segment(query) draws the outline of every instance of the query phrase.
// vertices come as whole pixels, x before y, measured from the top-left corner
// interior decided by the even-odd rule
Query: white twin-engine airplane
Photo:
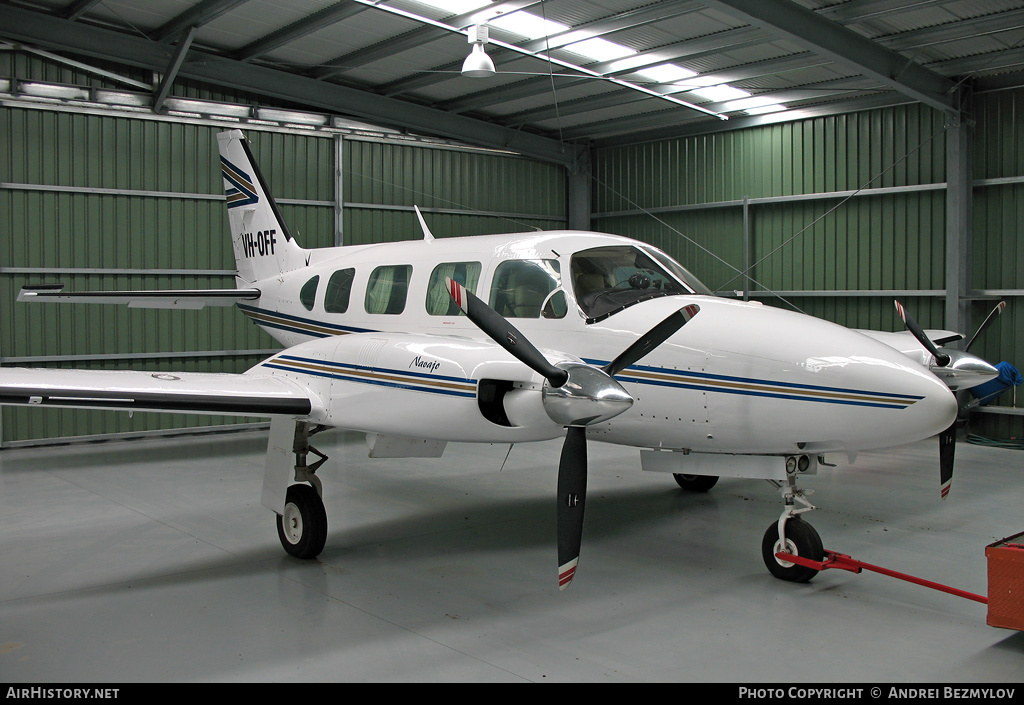
[[[0,404],[259,415],[272,418],[261,502],[277,513],[279,538],[289,555],[313,559],[326,544],[327,520],[317,470],[327,458],[309,444],[310,435],[329,426],[366,432],[371,457],[439,457],[448,441],[511,444],[565,437],[557,479],[558,582],[563,590],[574,578],[580,549],[585,503],[588,440],[637,447],[643,470],[670,472],[684,489],[706,491],[722,476],[769,479],[780,490],[786,506],[761,542],[766,565],[777,578],[805,582],[818,571],[775,558],[779,551],[822,561],[822,540],[799,515],[814,508],[796,484],[798,476],[815,473],[827,453],[848,453],[904,444],[940,433],[943,497],[952,474],[952,440],[959,406],[953,392],[994,378],[998,371],[975,355],[934,346],[963,336],[943,331],[923,333],[897,305],[911,333],[858,332],[808,316],[749,302],[720,299],[665,253],[629,238],[585,232],[564,231],[434,239],[420,214],[421,241],[304,250],[289,232],[240,130],[218,135],[228,212],[237,266],[237,290],[64,293],[60,285],[23,288],[19,300],[99,302],[158,307],[234,304],[287,348],[241,374],[7,368],[0,371]]]

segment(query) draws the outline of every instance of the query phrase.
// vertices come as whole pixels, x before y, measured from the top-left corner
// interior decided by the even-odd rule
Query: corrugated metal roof
[[[143,59],[116,49],[119,36],[151,40],[154,66],[168,69],[175,50],[193,26],[192,41],[180,70],[183,77],[203,73],[189,69],[216,56],[241,75],[255,74],[244,83],[247,89],[258,82],[254,71],[267,69],[301,83],[315,80],[329,93],[335,86],[362,91],[378,105],[373,119],[428,133],[448,113],[514,131],[564,140],[567,132],[581,141],[640,140],[653,131],[697,132],[719,122],[709,111],[744,125],[756,120],[778,120],[807,110],[840,112],[870,105],[919,101],[954,112],[958,103],[943,93],[969,84],[978,89],[1024,85],[1024,2],[1017,0],[557,0],[379,0],[165,0],[84,2],[80,0],[44,0],[17,8],[0,7],[0,36],[20,43],[33,36],[49,51],[66,51],[139,65]],[[475,20],[473,12],[484,12],[492,41],[485,47],[499,74],[491,78],[466,78],[459,71],[471,48],[465,33]],[[432,107],[438,119],[404,120],[403,105]],[[275,79],[272,96],[302,103],[309,90],[291,92]],[[367,119],[358,101],[346,100],[352,111],[352,117]],[[541,29],[506,23],[525,18],[547,26]],[[61,37],[80,34],[76,46],[61,47]],[[658,115],[646,128],[639,115]]]

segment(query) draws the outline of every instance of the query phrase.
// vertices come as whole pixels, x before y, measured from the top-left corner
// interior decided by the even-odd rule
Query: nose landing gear
[[[816,530],[799,516],[816,508],[807,498],[814,492],[807,490],[799,490],[796,485],[796,467],[791,470],[787,462],[787,475],[785,484],[774,480],[767,480],[779,490],[785,503],[785,507],[777,522],[773,522],[767,529],[762,540],[762,556],[765,564],[771,574],[780,579],[793,582],[808,582],[820,571],[777,558],[776,554],[782,552],[816,561],[824,560],[823,544]],[[798,503],[804,506],[798,508]]]

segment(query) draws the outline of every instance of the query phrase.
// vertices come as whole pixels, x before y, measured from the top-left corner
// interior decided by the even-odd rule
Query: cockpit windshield
[[[648,249],[630,245],[616,245],[594,248],[578,252],[571,257],[571,276],[577,301],[590,322],[600,320],[638,302],[662,296],[693,294],[711,295],[711,291],[684,268],[663,253],[653,248]]]

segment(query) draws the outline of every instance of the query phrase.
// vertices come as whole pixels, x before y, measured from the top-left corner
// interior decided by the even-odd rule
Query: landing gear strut
[[[319,452],[309,444],[309,437],[325,428],[320,426],[314,427],[304,422],[296,422],[292,450],[295,456],[294,477],[296,483],[288,487],[283,510],[277,517],[278,534],[282,545],[288,554],[301,559],[312,559],[319,555],[323,549],[327,538],[327,515],[322,499],[322,485],[315,473],[327,460],[327,456]],[[311,465],[306,462],[311,452],[319,458]]]
[[[807,582],[820,571],[777,558],[775,554],[783,552],[817,561],[824,560],[824,549],[819,535],[811,525],[803,521],[799,515],[816,508],[806,499],[812,492],[808,490],[801,490],[796,487],[796,476],[787,469],[786,484],[773,480],[768,481],[780,491],[785,503],[785,507],[778,521],[771,524],[767,529],[762,540],[762,556],[768,570],[777,578],[793,582]],[[797,508],[797,503],[802,504],[803,508]]]

